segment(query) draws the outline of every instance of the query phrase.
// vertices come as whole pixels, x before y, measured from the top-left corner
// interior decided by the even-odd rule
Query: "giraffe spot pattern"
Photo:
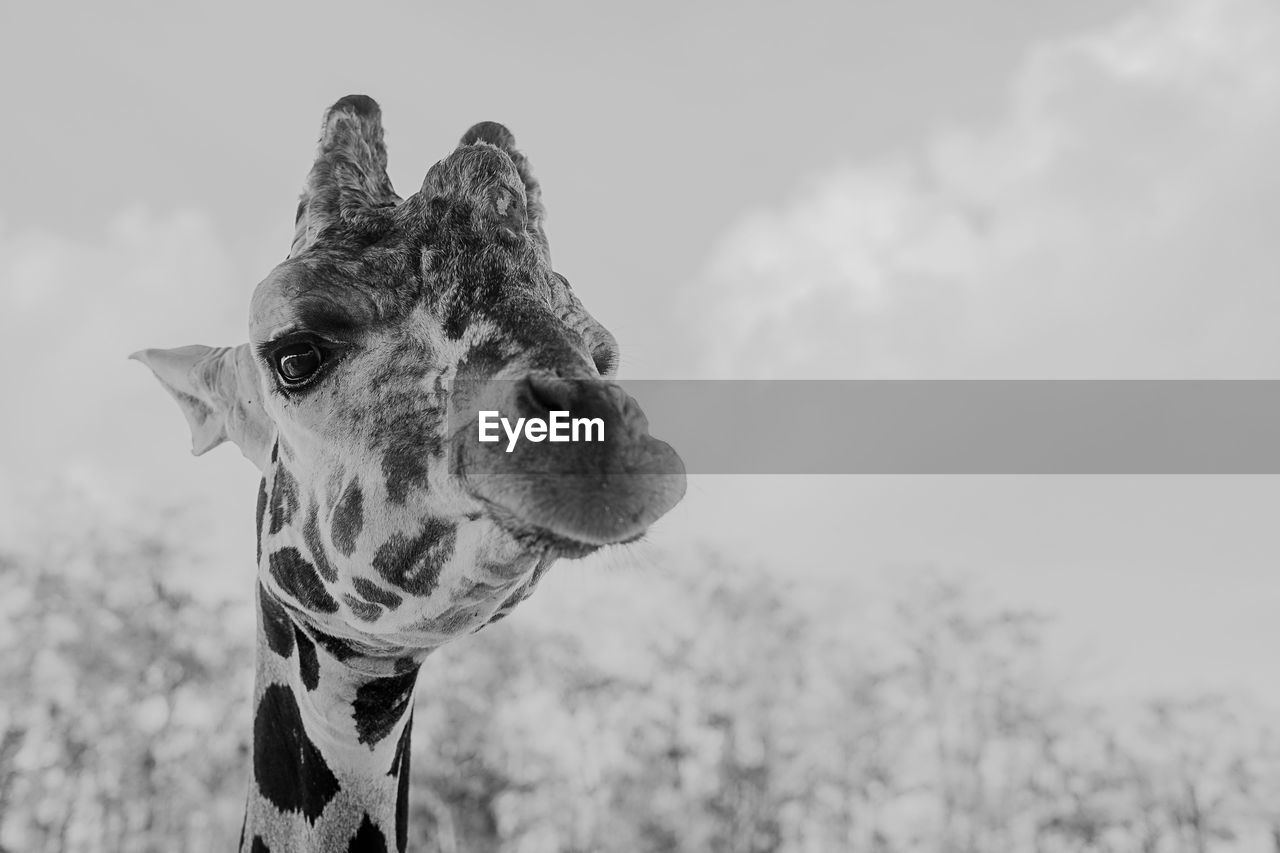
[[[382,615],[382,610],[378,605],[369,603],[349,594],[344,593],[342,597],[344,601],[355,616],[363,621],[370,622],[376,621]]]
[[[252,844],[250,853],[270,853],[270,849],[260,836],[255,835]]]
[[[437,586],[441,569],[453,553],[456,537],[456,526],[440,519],[429,519],[420,534],[412,539],[401,534],[395,534],[379,548],[371,563],[385,581],[412,595],[425,596],[431,594]]]
[[[303,528],[303,534],[304,540],[310,552],[316,568],[324,578],[330,582],[336,582],[338,578],[338,573],[329,560],[321,539],[318,521],[318,504],[311,502],[307,520]]]
[[[312,825],[340,790],[340,784],[320,752],[307,736],[296,699],[291,689],[278,683],[266,686],[256,711],[254,725],[254,778],[261,795],[283,812],[301,813]]]
[[[299,669],[302,682],[308,691],[315,690],[319,682],[319,664],[315,645],[312,641],[301,629],[295,628],[295,639],[299,654]]]
[[[359,828],[350,841],[346,853],[387,853],[386,839],[381,830],[374,825],[367,811]]]
[[[259,583],[258,592],[263,624],[263,631],[269,648],[281,657],[287,659],[292,655],[294,644],[294,626],[282,604]]]
[[[396,442],[384,452],[381,464],[381,468],[385,481],[388,498],[392,502],[398,504],[404,503],[411,487],[416,485],[425,489],[429,474],[426,462],[424,449],[411,442]]]
[[[532,273],[529,269],[521,269],[522,266],[528,268],[533,266],[530,261],[511,260],[507,258],[517,258],[528,248],[528,254],[532,257],[540,246],[545,252],[545,238],[539,230],[537,235],[528,235],[528,239],[522,241],[519,252],[504,243],[500,245],[495,243],[491,232],[498,226],[486,227],[468,224],[471,218],[470,211],[466,209],[472,201],[468,195],[461,204],[453,205],[457,221],[449,223],[446,232],[460,235],[443,243],[442,253],[446,252],[451,256],[461,255],[461,257],[443,267],[451,271],[450,278],[457,279],[450,283],[452,290],[463,296],[463,299],[454,300],[453,310],[448,317],[448,331],[451,336],[456,338],[460,336],[469,319],[484,313],[483,306],[502,303],[500,288],[512,289],[510,283],[517,277],[505,273],[514,271],[522,273],[517,286],[526,284]],[[388,491],[393,500],[405,500],[410,493],[409,488],[421,480],[425,486],[425,465],[412,460],[402,465],[393,464],[397,461],[390,453],[384,455],[384,472],[388,478]],[[526,185],[529,202],[528,216],[532,222],[536,217],[535,212],[539,206],[535,198],[537,186],[527,174],[522,158],[518,158],[512,147],[507,156],[515,160],[521,177]],[[512,144],[504,130],[500,137],[497,133],[498,126],[485,126],[485,131],[476,132],[476,138],[493,139],[502,139],[501,147],[507,149]],[[326,640],[316,637],[316,641],[327,648],[332,644],[338,649],[345,650],[344,655],[359,654],[343,641],[331,637]],[[364,101],[341,108],[346,112],[354,116],[363,116]],[[403,416],[407,411],[391,411],[387,413],[393,436],[396,430],[395,419]],[[331,218],[325,210],[318,213],[313,212],[313,220],[317,227]],[[378,828],[366,813],[356,836],[362,835],[366,824],[372,831]],[[488,257],[490,247],[500,252],[503,261],[490,264]],[[356,187],[355,191],[366,204],[371,200],[364,196],[370,195],[367,187]],[[398,780],[402,786],[407,784],[408,773],[407,769],[408,756],[406,747],[404,758],[406,763],[402,777]],[[385,469],[389,460],[399,479],[393,484],[390,474]],[[471,288],[470,283],[477,278],[483,278],[485,288]],[[357,812],[350,815],[347,831],[354,831]],[[399,827],[402,809],[398,797],[397,822],[397,836],[401,835]],[[338,549],[337,538],[331,525],[330,531],[332,546]],[[307,216],[305,199],[296,214],[300,216]],[[408,739],[408,720],[401,738],[407,745]],[[331,497],[325,502],[325,506],[336,506]],[[400,848],[404,848],[404,841],[397,837],[397,843]],[[417,571],[408,572],[416,580],[419,576]],[[335,178],[330,174],[327,179],[336,186]],[[502,269],[487,270],[484,266],[502,267]],[[337,238],[333,238],[335,249],[340,245]],[[344,127],[355,122],[347,120],[343,122]],[[474,272],[485,272],[484,276],[474,276]],[[351,846],[357,847],[353,836]],[[381,149],[381,142],[379,138],[377,148]],[[379,442],[382,450],[386,443]],[[312,208],[318,202],[312,201]],[[410,284],[420,284],[419,280]],[[273,447],[273,460],[276,451]],[[534,326],[533,322],[525,326]],[[517,300],[509,300],[514,304]],[[338,841],[339,849],[342,842]],[[385,157],[384,150],[381,156]],[[376,547],[376,543],[370,543]],[[322,567],[316,567],[322,571]]]
[[[266,484],[265,477],[260,480],[255,514],[256,520],[255,528],[256,532],[256,558],[257,564],[261,565],[262,553],[262,547],[263,525],[267,501]]]
[[[473,633],[506,617],[516,606],[529,597],[540,580],[555,560],[544,556],[535,567],[533,572],[529,578],[506,598],[492,616],[484,623],[474,629]]]
[[[530,596],[554,560],[544,556],[535,567],[529,578],[522,584],[500,605],[499,612],[504,616],[520,603]]]
[[[337,661],[344,662],[361,654],[346,641],[318,630],[312,629],[312,635],[318,645]]]
[[[367,601],[381,605],[390,610],[398,608],[402,603],[403,599],[397,594],[380,586],[367,578],[356,577],[351,580],[357,594]]]
[[[353,716],[359,741],[373,747],[386,737],[405,713],[411,701],[418,671],[417,667],[402,674],[372,679],[359,687],[353,702]]]
[[[304,558],[296,548],[286,547],[271,554],[269,560],[271,574],[281,589],[299,602],[304,609],[315,612],[332,613],[338,611],[338,603],[328,592],[314,566]]]
[[[276,534],[290,523],[298,508],[297,482],[283,465],[277,465],[274,473],[270,504],[270,522],[269,533]]]
[[[457,587],[455,600],[461,603],[486,601],[507,589],[517,581],[513,580],[508,582],[494,583],[479,581],[464,582]]]
[[[402,657],[395,660],[394,672],[398,674],[416,670],[421,666],[421,659],[410,657]]]
[[[355,549],[356,540],[363,527],[364,520],[363,511],[363,493],[357,479],[353,479],[343,493],[334,510],[331,526],[331,536],[334,546],[345,556],[351,556]]]
[[[411,755],[411,732],[413,720],[411,715],[407,721],[397,745],[389,775],[398,776],[397,783],[396,826],[396,844],[398,853],[402,853],[406,850],[409,806],[408,801]]]
[[[377,442],[383,447],[380,467],[384,478],[388,499],[395,504],[404,504],[411,489],[427,491],[430,459],[440,455],[443,449],[442,429],[445,416],[444,405],[423,394],[418,385],[422,376],[421,357],[418,353],[409,353],[393,361],[369,380],[371,385],[388,389],[376,415],[378,420],[372,427]]]
[[[530,591],[527,585],[519,588],[505,599],[485,624],[489,625],[500,621],[512,612],[516,606],[529,596]],[[485,625],[481,625],[476,630],[485,627]]]
[[[545,252],[545,239],[539,227],[515,248],[495,241],[491,232],[497,228],[470,224],[470,198],[458,191],[462,203],[451,204],[453,218],[443,230],[448,240],[438,241],[451,262],[441,266],[450,271],[450,289],[463,295],[464,299],[455,301],[448,325],[451,336],[459,337],[465,327],[467,319],[484,313],[484,306],[502,303],[500,289],[515,277],[506,273],[521,271],[519,285],[526,285],[533,262],[519,259],[524,253],[541,260]],[[341,133],[352,138],[342,143],[342,148],[361,148],[361,155],[352,160],[365,177],[364,181],[347,182],[338,169],[323,170],[323,176],[300,203],[295,215],[297,221],[309,220],[310,227],[301,229],[303,233],[295,239],[295,248],[314,242],[325,257],[329,255],[325,242],[332,240],[333,254],[345,250],[347,239],[370,241],[375,237],[354,233],[348,237],[344,235],[326,235],[324,241],[315,241],[316,233],[325,225],[338,222],[335,198],[345,196],[351,203],[348,207],[360,209],[361,220],[372,217],[372,203],[392,193],[385,175],[385,149],[382,145],[376,105],[368,98],[345,98],[333,109],[351,118],[329,123],[330,127],[341,124]],[[526,188],[531,231],[540,214],[537,184],[528,172],[523,158],[514,148],[510,134],[498,125],[485,124],[468,133],[468,138],[485,139],[499,145],[515,163]],[[403,466],[406,478],[398,480],[394,489],[389,481],[388,489],[394,499],[404,500],[410,487],[419,479],[425,480],[425,466],[410,464]],[[314,640],[340,660],[360,654],[343,640],[318,633]],[[293,509],[286,500],[279,502],[281,512],[276,513],[276,487],[271,488],[273,511],[270,524],[286,524],[297,509],[295,492]],[[404,275],[402,265],[392,273],[381,275],[416,295],[422,280],[403,282]],[[403,812],[402,796],[398,799],[397,820],[397,843],[402,850],[405,846],[401,824]],[[401,738],[406,745],[404,772],[399,781],[404,792],[408,777],[408,722]],[[411,410],[387,412],[395,432],[395,420]],[[361,835],[367,823],[371,829],[378,829],[366,813],[357,836]],[[452,167],[461,173],[461,167],[452,162],[443,162],[440,172],[447,172]],[[484,280],[484,289],[469,286],[476,277]],[[491,249],[500,253],[502,261],[490,262]],[[355,814],[351,814],[347,830],[354,830]],[[271,458],[275,464],[279,445],[272,447]],[[374,131],[369,128],[377,128],[376,140],[359,147],[360,142],[374,139]],[[339,146],[330,140],[324,144],[331,150]],[[424,242],[415,233],[412,238],[415,245]],[[406,254],[398,243],[393,251]],[[336,136],[339,131],[327,130],[326,135]],[[482,264],[496,268],[491,271],[480,268]],[[330,531],[336,549],[338,538]],[[331,497],[324,505],[335,506]],[[254,837],[255,853],[260,839]],[[296,640],[302,649],[301,632]],[[475,276],[474,272],[486,272],[484,276]],[[300,650],[300,661],[305,654]],[[338,190],[336,195],[328,189]]]
[[[502,328],[508,340],[541,348],[548,344],[539,323],[531,322],[527,305],[510,298],[514,290],[525,290],[535,286],[534,277],[543,277],[528,264],[530,244],[518,239],[511,241],[512,232],[505,228],[475,228],[469,206],[457,205],[436,220],[432,235],[445,244],[439,250],[454,257],[455,262],[442,269],[439,276],[431,276],[433,289],[444,294],[440,309],[444,334],[451,340],[460,340],[473,322],[482,317]],[[500,248],[495,239],[507,244]]]
[[[454,634],[469,627],[478,620],[483,609],[482,605],[464,605],[452,609],[439,616],[425,620],[418,626],[423,630],[438,631],[447,634]]]
[[[460,379],[487,380],[499,372],[509,361],[504,345],[496,338],[488,338],[473,345],[457,367],[456,374]]]
[[[325,491],[325,506],[335,507],[341,496],[343,485],[345,478],[345,472],[340,468],[335,468],[330,474],[327,479]]]

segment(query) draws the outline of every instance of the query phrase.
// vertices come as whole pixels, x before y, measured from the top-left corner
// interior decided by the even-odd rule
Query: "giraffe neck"
[[[258,632],[250,786],[240,853],[404,851],[406,838],[413,690],[422,656],[368,656],[340,639],[323,634],[300,615],[291,612],[258,584]]]

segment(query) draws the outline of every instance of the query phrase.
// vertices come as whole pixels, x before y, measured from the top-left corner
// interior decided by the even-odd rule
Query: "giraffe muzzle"
[[[540,370],[515,381],[491,380],[463,395],[468,400],[451,426],[453,462],[468,491],[489,508],[491,517],[503,527],[523,537],[542,538],[568,552],[633,541],[680,501],[687,485],[683,461],[670,445],[650,435],[648,421],[638,403],[615,383],[595,378],[566,378]]]

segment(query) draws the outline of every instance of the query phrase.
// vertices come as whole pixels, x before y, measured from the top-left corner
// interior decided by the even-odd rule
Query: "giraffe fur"
[[[379,105],[364,95],[337,100],[322,118],[319,148],[297,207],[290,255],[256,287],[250,304],[249,342],[233,347],[191,346],[138,352],[186,416],[197,456],[230,441],[263,473],[257,497],[257,643],[249,789],[239,850],[245,853],[403,851],[406,847],[411,735],[417,673],[433,650],[502,618],[529,595],[554,562],[636,539],[683,497],[684,470],[673,449],[649,435],[642,411],[613,381],[619,347],[551,264],[541,186],[509,130],[493,121],[472,126],[454,150],[429,169],[418,191],[403,199],[391,188]],[[473,442],[477,402],[531,415],[561,407],[600,415],[610,438],[598,446],[546,446],[509,453]]]

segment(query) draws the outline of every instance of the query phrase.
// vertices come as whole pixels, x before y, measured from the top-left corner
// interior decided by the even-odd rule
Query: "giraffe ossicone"
[[[365,96],[347,96],[325,112],[318,152],[302,193],[290,255],[258,285],[251,302],[249,343],[227,348],[193,346],[136,353],[178,403],[191,428],[194,454],[231,441],[264,473],[258,496],[258,642],[251,781],[241,851],[340,851],[405,849],[413,686],[421,662],[431,650],[500,618],[529,594],[553,561],[636,539],[682,498],[686,482],[679,458],[668,445],[651,437],[639,407],[612,380],[618,350],[614,338],[588,313],[550,261],[540,187],[508,129],[491,121],[471,127],[454,151],[430,168],[419,191],[402,200],[389,183],[379,106]],[[511,452],[476,441],[479,407],[539,418],[561,409],[604,421],[604,441],[524,445]]]

